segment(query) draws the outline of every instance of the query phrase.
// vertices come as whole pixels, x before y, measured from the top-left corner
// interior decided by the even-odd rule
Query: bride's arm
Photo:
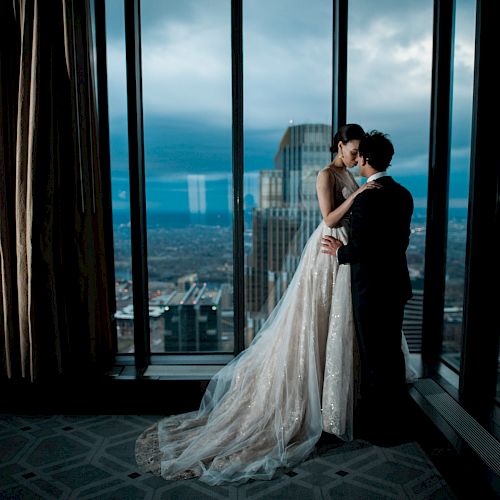
[[[367,182],[350,195],[348,197],[344,202],[337,207],[334,206],[334,202],[332,198],[333,186],[334,179],[332,177],[326,170],[323,170],[318,173],[316,184],[317,194],[319,205],[323,219],[323,220],[328,227],[335,227],[350,209],[356,196],[366,189],[372,187],[367,185]]]

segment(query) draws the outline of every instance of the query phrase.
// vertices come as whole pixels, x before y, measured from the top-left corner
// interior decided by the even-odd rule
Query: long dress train
[[[270,479],[278,468],[297,464],[311,453],[323,430],[347,440],[352,439],[352,420],[355,392],[353,363],[355,359],[354,325],[351,305],[350,266],[338,266],[334,257],[321,253],[321,237],[327,233],[347,243],[347,219],[338,228],[329,228],[322,221],[309,239],[302,253],[298,267],[285,293],[249,347],[216,374],[209,383],[198,411],[166,417],[144,431],[136,442],[136,459],[142,471],[150,471],[167,479],[178,479],[199,476],[201,480],[212,485],[251,478]],[[332,193],[337,207],[357,186],[351,174],[346,171],[333,173],[335,187]]]

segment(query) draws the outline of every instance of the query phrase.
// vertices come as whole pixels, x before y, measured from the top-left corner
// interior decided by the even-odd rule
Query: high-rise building
[[[265,209],[255,209],[253,215],[253,238],[252,253],[248,258],[246,270],[246,311],[255,320],[256,324],[260,324],[272,310],[286,288],[285,284],[289,281],[287,276],[294,273],[297,263],[295,259],[300,253],[297,243],[297,237],[300,227],[300,214],[297,209],[285,208],[269,208]]]
[[[331,126],[323,124],[302,124],[288,127],[284,134],[275,157],[275,167],[283,171],[283,196],[286,206],[295,206],[309,204],[316,201],[315,179],[318,171],[330,162]]]
[[[260,170],[260,183],[259,204],[259,208],[264,209],[278,207],[283,207],[283,173],[281,169],[276,169],[272,170]]]
[[[199,285],[194,282],[186,292],[174,292],[165,307],[164,342],[166,352],[182,352],[215,351],[219,349],[220,326],[220,304],[222,291],[220,287],[210,288],[205,284]]]
[[[282,187],[284,207],[299,208],[301,215],[301,227],[299,235],[299,247],[303,247],[319,221],[320,215],[316,192],[316,180],[318,172],[331,161],[330,147],[331,143],[331,126],[324,124],[302,124],[288,127],[282,138],[274,160],[276,169],[280,169],[283,173]]]
[[[117,328],[117,337],[121,352],[133,352],[134,326],[134,309],[132,304],[128,304],[115,313],[115,317]],[[163,329],[163,321],[164,307],[149,303],[149,321],[150,335],[153,340],[159,338]]]
[[[297,267],[303,247],[321,219],[316,193],[316,178],[319,171],[330,162],[331,126],[322,124],[291,125],[284,134],[275,157],[275,169],[260,171],[260,207],[253,210],[252,225],[252,251],[247,260],[246,281],[247,340],[251,340],[281,297],[286,289]]]

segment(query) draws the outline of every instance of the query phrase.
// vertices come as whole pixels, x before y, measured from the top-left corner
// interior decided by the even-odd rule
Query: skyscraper
[[[252,225],[252,251],[247,260],[246,281],[247,339],[251,340],[281,297],[286,289],[296,269],[303,247],[320,220],[320,215],[316,194],[316,178],[319,170],[330,162],[331,126],[322,124],[306,124],[287,127],[275,156],[275,168],[271,170],[261,170],[260,175],[260,207],[253,210]]]
[[[319,221],[319,210],[316,192],[316,181],[317,173],[331,161],[330,145],[331,141],[331,126],[324,124],[303,124],[288,127],[284,134],[275,157],[275,167],[283,172],[283,201],[285,207],[296,208],[300,209],[301,227],[299,238],[299,246],[302,248]]]
[[[323,124],[302,124],[288,127],[284,134],[275,157],[275,168],[283,170],[283,200],[287,206],[307,205],[312,203],[316,205],[315,182],[318,171],[330,162],[331,126]]]
[[[220,336],[220,304],[222,292],[220,287],[208,287],[206,283],[199,285],[194,282],[187,291],[173,293],[165,308],[164,321],[164,348],[166,352],[185,351],[190,352],[197,351],[218,351]]]

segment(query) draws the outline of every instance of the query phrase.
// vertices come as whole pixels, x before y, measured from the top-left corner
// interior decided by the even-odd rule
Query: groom
[[[386,172],[394,153],[393,145],[386,135],[374,130],[364,137],[359,145],[358,162],[360,175],[367,178],[367,182],[376,181],[380,188],[362,191],[354,200],[350,218],[350,236],[348,244],[343,245],[341,241],[329,236],[323,237],[322,252],[337,256],[338,264],[351,264],[351,283],[354,317],[361,361],[361,394],[360,415],[363,431],[375,436],[390,437],[405,420],[403,409],[407,404],[404,356],[401,349],[404,306],[412,294],[411,286],[405,253],[409,242],[411,217],[413,210],[413,200],[409,191],[395,181]]]

